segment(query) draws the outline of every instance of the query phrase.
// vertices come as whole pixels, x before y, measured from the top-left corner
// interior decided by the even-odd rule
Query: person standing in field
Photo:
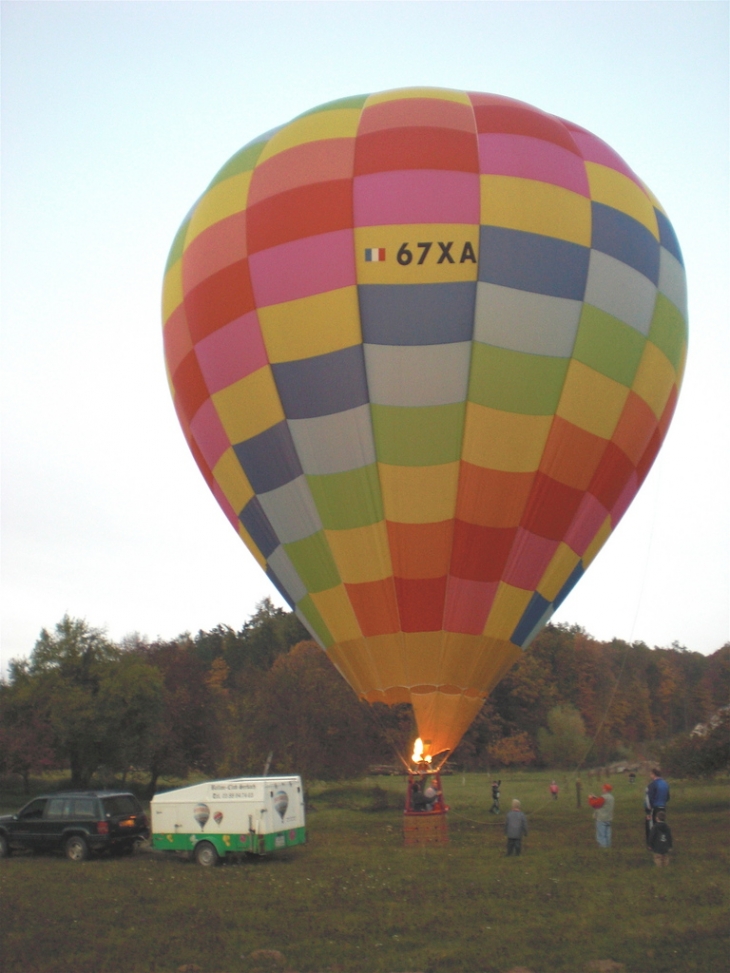
[[[669,854],[673,846],[672,836],[671,831],[666,823],[666,813],[662,810],[657,810],[656,815],[656,819],[651,829],[648,843],[653,855],[655,865],[659,867],[667,867],[669,864]]]
[[[496,814],[500,814],[500,792],[501,780],[494,780],[491,788],[492,792],[492,806],[490,809],[490,813]]]
[[[588,801],[593,810],[593,815],[596,822],[596,840],[601,848],[611,848],[611,840],[612,822],[614,810],[614,800],[612,785],[605,783],[602,787],[602,796],[589,795]]]
[[[661,770],[656,768],[651,771],[651,779],[647,791],[652,814],[652,822],[656,822],[656,815],[659,810],[666,810],[670,797],[670,791],[668,783],[662,777]]]
[[[644,798],[644,810],[645,832],[645,838],[647,846],[649,845],[649,841],[653,820],[652,809],[649,794],[649,786],[647,785],[645,789]]]
[[[507,813],[505,823],[505,830],[507,837],[507,848],[506,852],[507,856],[520,855],[521,851],[522,837],[528,834],[526,815],[522,812],[519,799],[513,799],[511,810]]]
[[[555,780],[552,780],[549,789],[553,800],[557,800],[558,798],[559,787]]]

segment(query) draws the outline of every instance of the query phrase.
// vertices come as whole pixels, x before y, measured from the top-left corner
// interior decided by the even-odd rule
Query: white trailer
[[[200,865],[215,865],[225,854],[246,852],[260,855],[274,850],[304,843],[306,839],[304,794],[300,776],[286,777],[239,778],[201,783],[155,795],[151,802],[152,843],[155,849],[173,852],[187,851]]]

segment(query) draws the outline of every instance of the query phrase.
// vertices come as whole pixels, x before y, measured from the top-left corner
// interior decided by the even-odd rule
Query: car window
[[[48,819],[59,819],[65,816],[64,811],[65,807],[68,803],[67,799],[61,798],[49,799],[45,817]]]
[[[95,798],[79,797],[57,797],[49,800],[45,815],[45,819],[54,820],[96,820],[98,816],[98,806]]]
[[[117,816],[128,816],[139,813],[140,809],[139,801],[132,795],[118,795],[102,799],[106,815]]]
[[[40,820],[43,816],[43,812],[47,802],[47,799],[36,799],[20,811],[19,816],[18,814],[20,820]]]
[[[97,803],[95,799],[91,798],[74,798],[69,802],[71,806],[66,815],[76,820],[83,819],[95,819],[97,816]]]

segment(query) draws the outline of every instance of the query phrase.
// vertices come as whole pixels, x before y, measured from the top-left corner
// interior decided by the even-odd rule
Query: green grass
[[[564,783],[558,802],[549,801],[547,774],[503,775],[503,808],[517,796],[528,814],[530,832],[520,859],[504,857],[504,815],[489,816],[489,779],[483,774],[444,778],[451,842],[446,848],[404,848],[401,834],[403,780],[392,778],[311,787],[307,846],[207,870],[173,857],[143,854],[125,860],[103,859],[75,865],[58,856],[17,855],[0,864],[2,969],[7,973],[166,973],[192,963],[206,973],[242,973],[275,967],[250,955],[260,949],[281,951],[288,970],[338,973],[408,971],[503,973],[518,965],[539,973],[582,973],[591,960],[613,959],[631,973],[724,973],[728,966],[728,914],[727,782],[673,784],[670,819],[677,851],[668,870],[656,870],[643,840],[642,785],[614,777],[617,809],[612,850],[597,847],[591,815],[585,804],[577,809],[572,784]]]

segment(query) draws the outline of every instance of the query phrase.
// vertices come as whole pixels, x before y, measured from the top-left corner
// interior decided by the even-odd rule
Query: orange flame
[[[420,737],[416,739],[411,759],[413,763],[417,765],[423,763],[431,764],[431,755],[424,754],[424,744]]]

